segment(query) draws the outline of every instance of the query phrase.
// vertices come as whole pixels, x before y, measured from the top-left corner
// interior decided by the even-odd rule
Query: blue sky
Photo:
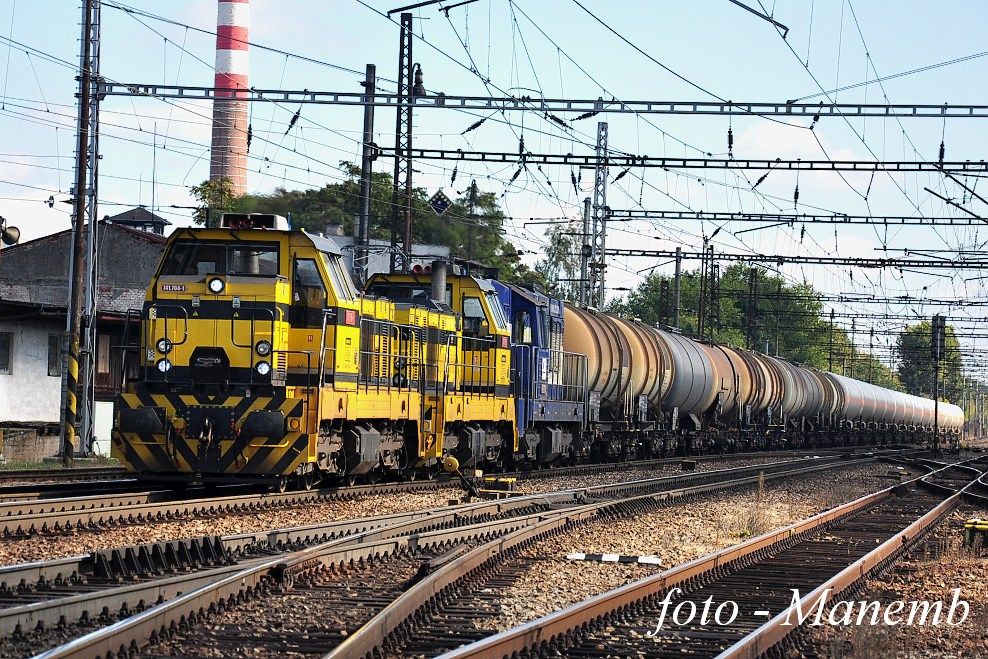
[[[581,1],[586,8],[660,62],[714,95],[738,101],[781,101],[871,79],[983,51],[988,3],[863,0],[761,0],[766,10],[790,29],[785,41],[772,26],[725,0]],[[682,81],[616,38],[572,0],[482,0],[444,15],[433,7],[417,10],[415,59],[422,64],[428,90],[473,95],[520,93],[589,98],[612,94],[620,99],[713,100],[709,94]],[[49,210],[42,200],[68,198],[74,141],[74,71],[78,50],[79,3],[75,0],[0,0],[0,36],[23,43],[29,50],[0,40],[0,211],[29,238],[69,227],[66,203]],[[608,115],[611,146],[630,153],[692,157],[726,153],[728,126],[734,131],[734,157],[824,159],[873,159],[935,160],[942,136],[948,159],[982,159],[987,143],[983,120],[822,119],[811,134],[806,121],[774,122],[759,117]],[[187,218],[188,189],[208,176],[209,104],[112,97],[103,102],[101,215],[155,200],[156,210],[179,225]],[[373,0],[252,0],[251,41],[354,70],[374,62],[382,79],[395,78],[397,27],[379,14],[400,4]],[[295,104],[253,104],[250,190],[313,187],[340,179],[338,161],[358,158],[361,111],[356,108],[306,106],[296,127],[284,135]],[[211,85],[213,37],[104,6],[103,75],[119,82]],[[772,172],[754,194],[744,180],[729,172],[686,173],[636,169],[610,188],[612,208],[770,212],[792,209],[796,174]],[[727,225],[716,237],[717,250],[880,257],[877,248],[980,248],[988,233],[985,229],[841,228],[835,238],[833,225],[782,227],[731,235],[752,225]],[[880,175],[800,173],[798,211],[888,214],[963,215],[925,192],[924,186],[959,200],[961,188],[932,174]],[[599,117],[575,123],[571,133],[534,114],[509,114],[510,125],[492,120],[465,136],[459,134],[478,118],[457,112],[421,110],[415,121],[416,146],[516,151],[520,134],[532,152],[590,153]],[[474,176],[481,187],[499,194],[512,218],[577,216],[581,198],[590,194],[591,175],[584,172],[579,195],[571,188],[569,167],[531,168],[506,188],[515,166],[460,165],[454,185],[448,163],[421,162],[416,184],[457,193]],[[937,297],[984,297],[981,281],[964,281],[978,273],[961,271],[944,277],[826,267],[785,266],[786,275],[834,293],[927,294]],[[839,93],[840,101],[911,103],[983,103],[987,56],[937,69]],[[262,88],[358,90],[359,75],[256,48],[251,51],[251,84]],[[636,222],[612,227],[609,246],[696,249],[714,225]],[[213,0],[121,1],[192,27],[215,29],[216,4]],[[654,261],[615,258],[609,265],[609,285],[631,288]],[[543,228],[511,221],[507,235],[534,260],[543,246]],[[378,110],[377,142],[391,145],[394,119],[392,111]],[[981,215],[988,211],[976,200],[965,205]],[[980,318],[976,310],[950,312]],[[880,314],[884,307],[856,308]]]

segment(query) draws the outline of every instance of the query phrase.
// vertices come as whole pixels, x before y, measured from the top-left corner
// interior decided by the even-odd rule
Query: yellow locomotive
[[[515,409],[510,396],[510,330],[489,282],[469,276],[431,276],[446,303],[422,294],[413,274],[383,282],[409,294],[384,297],[363,296],[355,287],[333,241],[289,228],[283,217],[264,214],[226,214],[219,228],[181,229],[171,235],[140,312],[140,336],[127,350],[132,366],[117,398],[111,453],[133,472],[209,482],[264,481],[278,486],[311,486],[324,477],[372,479],[389,472],[429,476],[448,455],[465,462],[475,458],[496,463],[517,447]]]

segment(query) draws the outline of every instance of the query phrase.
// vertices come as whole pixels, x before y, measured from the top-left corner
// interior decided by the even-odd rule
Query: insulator
[[[733,150],[733,145],[734,141],[732,128],[729,127],[727,136],[728,144],[728,154],[732,156]]]
[[[579,195],[579,189],[577,179],[575,174],[572,169],[571,172],[571,181],[574,188],[574,190],[577,196]]]
[[[246,146],[248,153],[249,151],[252,140],[252,124],[249,124],[248,126],[246,138]]]
[[[488,119],[485,117],[475,122],[462,132],[461,135],[465,135],[467,133],[477,129]]]
[[[412,95],[416,97],[426,96],[426,91],[424,87],[422,68],[418,63],[416,66],[414,77],[414,82],[412,91]]]
[[[945,150],[945,145],[942,140],[939,149],[939,159],[938,161],[940,166],[942,166],[944,162]]]
[[[799,195],[799,190],[798,183],[795,187],[794,196],[794,206],[798,205]]]
[[[297,122],[300,116],[301,106],[293,116],[289,123],[289,124],[285,132],[285,136],[292,129]]]
[[[525,150],[524,141],[524,137],[522,134],[519,139],[519,155],[524,155]]]

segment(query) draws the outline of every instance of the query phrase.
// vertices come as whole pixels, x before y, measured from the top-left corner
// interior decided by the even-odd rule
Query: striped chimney
[[[231,181],[234,194],[242,195],[247,193],[247,151],[248,119],[246,91],[216,92],[213,109],[210,173],[210,180],[226,178]],[[217,32],[214,87],[221,89],[248,89],[248,58],[249,0],[218,0]]]

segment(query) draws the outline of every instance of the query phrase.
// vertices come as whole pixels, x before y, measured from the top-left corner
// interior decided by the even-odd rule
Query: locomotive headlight
[[[219,294],[222,293],[225,287],[225,282],[220,277],[216,277],[209,280],[207,285],[210,291],[215,294]]]
[[[157,369],[162,373],[167,373],[172,366],[171,362],[167,359],[160,359],[156,364]]]
[[[156,346],[159,353],[166,354],[172,349],[173,345],[169,339],[165,338],[161,338],[157,341]]]
[[[258,355],[262,356],[266,356],[270,354],[272,349],[271,343],[265,340],[261,340],[256,344],[255,349]]]
[[[271,367],[269,363],[264,361],[261,361],[256,364],[255,368],[257,373],[262,376],[268,376],[271,371]]]

